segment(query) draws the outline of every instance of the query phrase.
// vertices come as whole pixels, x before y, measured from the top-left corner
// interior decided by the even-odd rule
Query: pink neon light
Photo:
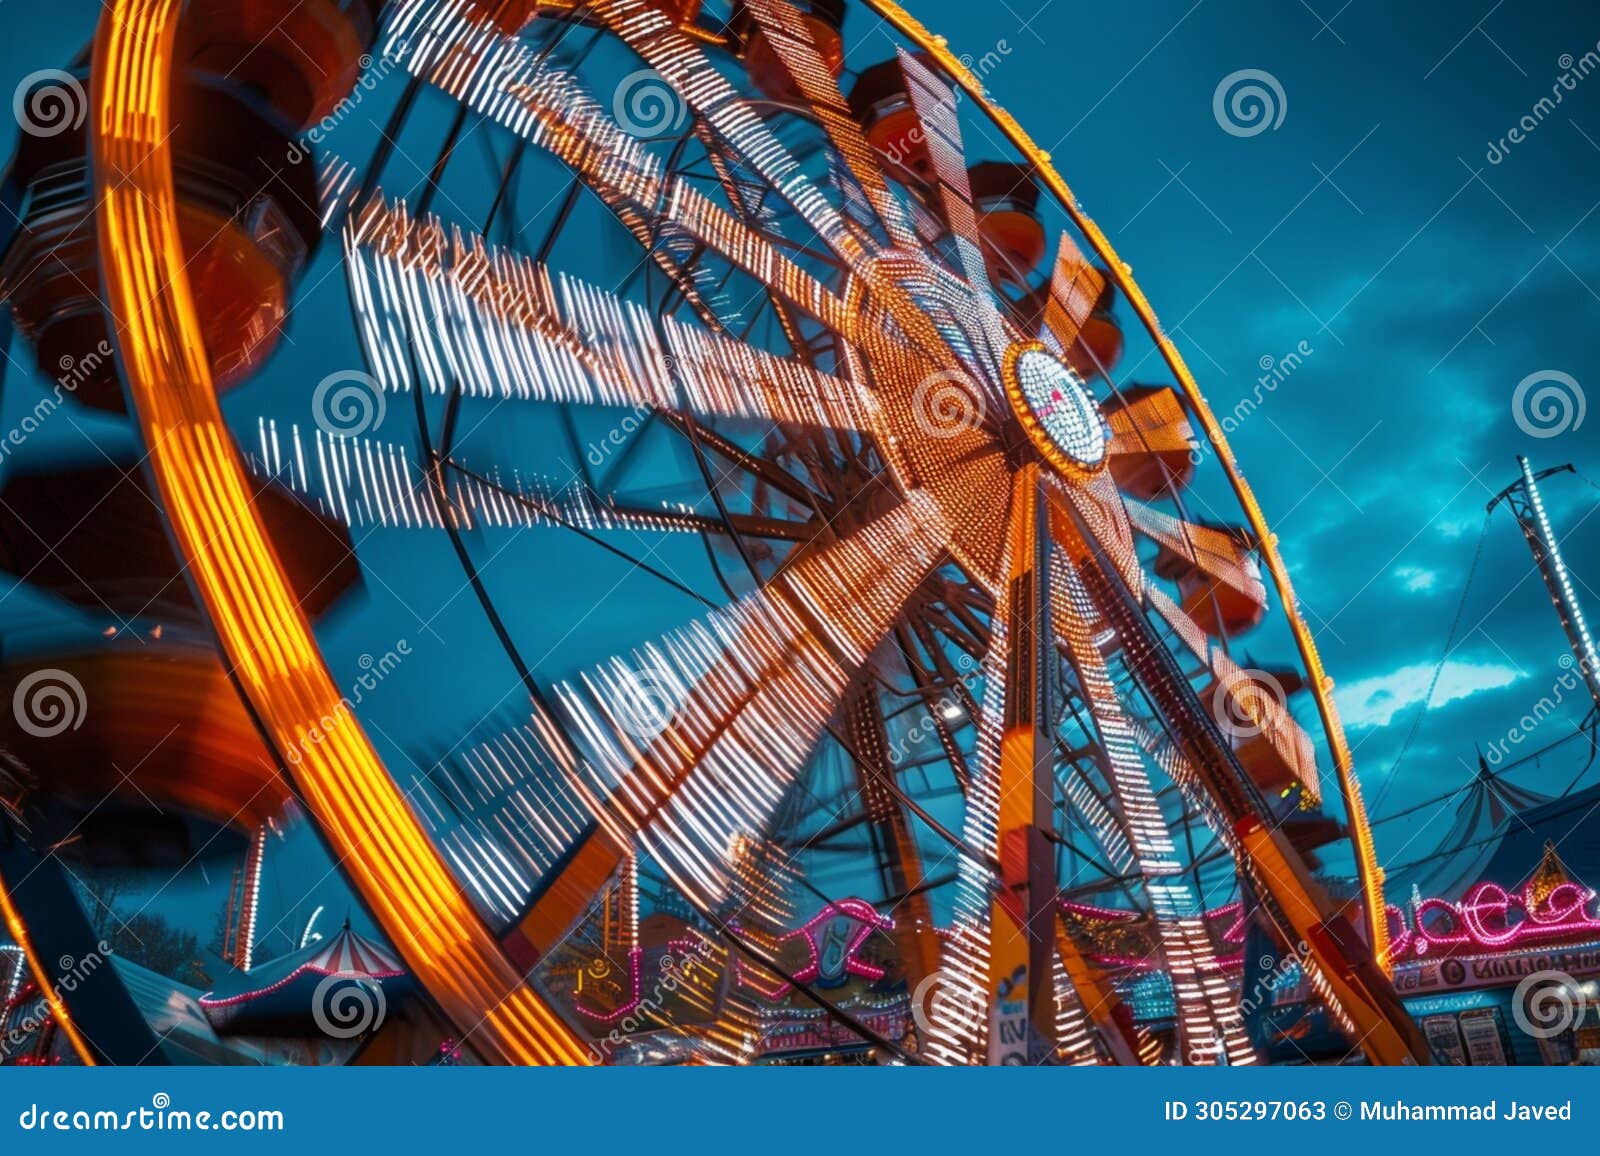
[[[816,937],[817,928],[840,916],[856,920],[860,925],[845,949],[844,972],[876,981],[884,976],[885,969],[861,960],[855,955],[874,930],[891,930],[894,925],[892,919],[879,915],[875,908],[864,900],[849,898],[830,903],[799,929],[780,938],[780,944],[796,937],[805,937],[811,961],[794,975],[796,980],[803,983],[816,979],[821,973],[821,949]]]
[[[200,996],[197,1002],[203,1007],[228,1007],[278,991],[303,974],[315,974],[325,976],[340,976],[354,980],[398,978],[404,975],[404,971],[361,972],[328,970],[308,963],[302,965],[279,981],[266,987],[223,999],[211,998],[210,993]]]
[[[1597,892],[1573,882],[1563,882],[1552,889],[1542,902],[1533,902],[1526,887],[1515,895],[1494,882],[1481,882],[1457,905],[1438,898],[1428,898],[1415,905],[1412,924],[1401,909],[1389,904],[1387,911],[1391,933],[1391,950],[1397,959],[1408,953],[1419,958],[1441,947],[1512,949],[1526,943],[1593,935],[1600,931],[1600,918],[1587,911]]]
[[[828,921],[841,916],[854,920],[860,925],[845,948],[844,969],[846,973],[875,981],[886,975],[885,969],[859,959],[857,953],[874,930],[891,930],[895,925],[891,918],[880,915],[869,902],[856,898],[846,898],[828,903],[814,916],[799,928],[780,937],[778,941],[779,946],[796,938],[804,938],[809,954],[809,962],[794,974],[797,982],[808,983],[821,974],[821,947],[817,940],[817,930]],[[763,986],[744,962],[735,959],[735,976],[739,983],[754,990],[768,1000],[778,1000],[790,990],[791,985],[786,981],[771,989]]]
[[[604,1024],[609,1024],[624,1018],[641,1003],[641,979],[643,948],[635,947],[628,952],[628,964],[632,989],[630,1001],[610,1013],[596,1011],[584,1006],[583,1002],[575,1000],[574,1005],[580,1014]]]
[[[829,903],[799,928],[778,938],[780,945],[796,938],[805,939],[810,959],[795,975],[802,984],[816,979],[821,974],[821,947],[817,940],[817,930],[833,919],[843,917],[856,921],[858,925],[845,949],[844,972],[874,981],[883,978],[886,969],[860,959],[857,953],[874,930],[892,930],[893,919],[881,915],[866,900],[847,898]],[[603,1024],[612,1024],[624,1018],[638,1007],[642,999],[642,971],[643,949],[635,946],[628,954],[631,993],[628,1001],[613,1011],[603,1012],[584,1005],[581,1000],[574,999],[575,1010],[587,1018]],[[772,988],[764,986],[743,959],[734,958],[735,977],[740,984],[773,1001],[787,994],[792,985],[784,981]],[[693,945],[693,939],[672,940],[669,949]]]

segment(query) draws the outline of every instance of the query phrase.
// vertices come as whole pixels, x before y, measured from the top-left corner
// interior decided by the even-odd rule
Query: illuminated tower
[[[1542,500],[1537,482],[1560,472],[1576,472],[1571,464],[1550,468],[1534,473],[1527,459],[1519,454],[1520,478],[1498,494],[1487,505],[1489,513],[1503,500],[1507,501],[1517,519],[1546,585],[1566,633],[1580,673],[1596,706],[1600,708],[1600,668],[1597,664],[1595,647],[1585,621]]]
[[[263,824],[252,834],[242,866],[236,871],[231,888],[222,956],[242,973],[252,968],[261,878],[267,829]]]

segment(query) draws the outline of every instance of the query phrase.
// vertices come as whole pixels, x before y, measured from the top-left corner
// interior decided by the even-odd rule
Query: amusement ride
[[[57,132],[23,135],[4,192],[17,217],[0,269],[15,345],[103,435],[93,456],[10,461],[0,495],[0,562],[70,627],[6,641],[6,684],[43,710],[6,715],[0,735],[0,903],[13,947],[8,999],[51,1029],[36,1053],[76,1062],[746,1063],[821,1056],[916,1064],[1251,1064],[1277,1055],[1250,1022],[1251,985],[1293,985],[1321,1017],[1319,1062],[1428,1063],[1436,1054],[1391,981],[1414,937],[1395,912],[1331,689],[1275,536],[1195,379],[1126,265],[1027,132],[989,99],[973,64],[890,0],[229,0],[109,0],[91,46],[28,96],[83,101]],[[190,990],[124,962],[61,983],[54,962],[92,952],[98,871],[230,875],[218,972]],[[263,879],[294,855],[341,888],[353,918],[273,900]],[[340,1000],[382,1012],[346,1033],[325,1022]],[[1524,526],[1543,517],[1531,475],[1511,499]]]

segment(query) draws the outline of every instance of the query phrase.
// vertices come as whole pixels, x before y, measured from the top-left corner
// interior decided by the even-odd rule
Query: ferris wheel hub
[[[1006,392],[1017,418],[1035,449],[1058,471],[1069,476],[1082,476],[1099,472],[1106,464],[1109,440],[1106,425],[1097,405],[1076,373],[1039,341],[1018,341],[1005,352],[1001,372]]]

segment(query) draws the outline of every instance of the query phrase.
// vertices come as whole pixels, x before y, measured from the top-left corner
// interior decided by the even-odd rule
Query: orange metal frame
[[[148,467],[169,517],[175,544],[217,634],[225,657],[275,753],[298,752],[286,769],[356,887],[414,974],[480,1055],[499,1062],[584,1064],[591,1060],[579,1036],[526,985],[427,838],[361,727],[353,718],[314,740],[317,719],[337,716],[341,697],[264,530],[242,465],[222,417],[204,349],[179,234],[169,138],[174,45],[181,0],[113,0],[100,22],[93,65],[93,164],[105,287],[130,402],[149,448]]]

